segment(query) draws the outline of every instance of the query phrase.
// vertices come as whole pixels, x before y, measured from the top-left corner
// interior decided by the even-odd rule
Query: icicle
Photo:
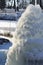
[[[18,60],[18,49],[16,49],[16,60]]]

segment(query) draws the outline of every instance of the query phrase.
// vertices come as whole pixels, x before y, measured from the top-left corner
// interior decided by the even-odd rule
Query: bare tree
[[[29,3],[35,5],[35,0],[33,0]]]
[[[19,11],[19,0],[17,0],[17,11]]]
[[[3,10],[4,9],[6,4],[5,5],[5,0],[0,0],[0,9]]]
[[[16,12],[16,4],[15,0],[14,1],[14,6],[13,7],[15,10]]]

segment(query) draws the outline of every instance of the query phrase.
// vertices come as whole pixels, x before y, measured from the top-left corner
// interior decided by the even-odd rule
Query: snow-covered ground
[[[16,28],[17,22],[18,21],[10,21],[4,20],[0,20],[0,34],[2,34],[10,32],[12,34],[13,34]]]
[[[15,9],[11,8],[13,9],[8,9],[6,7],[4,11],[0,9],[0,13],[15,13]],[[22,11],[23,13],[24,9],[23,8],[18,10],[21,12]]]
[[[23,10],[21,11],[20,9],[20,12],[10,13],[0,13],[0,31],[1,29],[0,33],[2,33],[4,31],[14,31],[16,27],[17,22],[23,12]]]
[[[4,20],[0,20],[0,28],[3,27],[1,28],[6,27],[10,28],[8,27],[15,28],[16,26],[17,21],[16,23],[16,21],[12,21],[8,20],[10,21]]]

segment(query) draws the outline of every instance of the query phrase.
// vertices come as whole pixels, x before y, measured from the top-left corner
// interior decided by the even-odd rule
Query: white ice
[[[29,65],[27,64],[26,64],[28,59],[34,60],[32,59],[34,59],[38,60],[43,59],[43,18],[42,11],[39,5],[33,6],[35,5],[29,5],[26,10],[22,15],[17,24],[17,25],[14,35],[14,39],[13,40],[15,44],[13,44],[13,45],[9,50],[7,57],[6,64],[4,65]]]

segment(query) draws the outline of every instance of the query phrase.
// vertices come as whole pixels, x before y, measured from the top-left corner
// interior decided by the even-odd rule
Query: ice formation
[[[14,40],[13,40],[15,44],[13,44],[13,46],[10,48],[7,56],[6,64],[5,65],[30,65],[30,64],[28,64],[29,62],[28,60],[43,60],[43,16],[42,16],[42,12],[41,9],[39,5],[34,6],[34,5],[29,5],[26,10],[22,15],[17,24],[16,30],[14,35]],[[28,61],[28,62],[27,61]],[[31,64],[32,65],[32,64]],[[34,64],[35,65],[35,64]],[[43,65],[43,64],[42,64]]]

